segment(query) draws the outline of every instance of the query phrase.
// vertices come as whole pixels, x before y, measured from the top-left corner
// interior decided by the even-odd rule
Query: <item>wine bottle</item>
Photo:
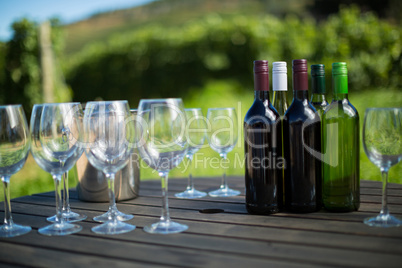
[[[287,66],[286,62],[282,61],[273,62],[272,74],[273,100],[273,105],[280,115],[282,120],[285,113],[289,106],[287,99],[288,82],[287,77]],[[284,148],[282,142],[282,157],[284,157]],[[282,141],[283,139],[283,123],[281,129]],[[284,179],[284,167],[282,170]],[[284,186],[283,190],[284,192]],[[284,193],[283,196],[284,199]],[[284,185],[284,181],[283,184]]]
[[[285,208],[290,211],[297,212],[313,212],[321,209],[321,163],[320,159],[321,145],[321,124],[319,114],[308,99],[308,85],[307,60],[302,59],[298,60],[293,60],[293,90],[294,98],[289,108],[286,112],[283,120],[284,140],[284,148],[286,164],[285,173]]]
[[[279,212],[283,207],[283,176],[282,172],[284,163],[282,156],[282,147],[281,124],[280,115],[272,105],[269,100],[269,80],[268,61],[262,60],[254,61],[254,92],[255,98],[252,105],[246,114],[244,121],[245,162],[246,207],[248,212],[252,214],[269,214]]]
[[[359,161],[360,150],[359,133],[359,116],[357,111],[353,105],[348,101],[348,86],[347,65],[343,62],[332,63],[332,70],[333,100],[324,113],[322,121],[324,155],[323,160],[323,183],[322,187],[323,201],[324,208],[330,211],[351,211],[358,210],[360,203],[360,190]]]
[[[280,115],[282,118],[288,108],[287,95],[288,86],[287,83],[287,69],[286,62],[282,61],[273,62],[272,74],[273,94],[273,102],[272,100],[273,105]]]
[[[311,102],[318,112],[321,119],[325,109],[328,105],[325,94],[326,94],[325,77],[325,66],[322,64],[314,64],[316,65],[311,65],[311,73],[312,89]]]

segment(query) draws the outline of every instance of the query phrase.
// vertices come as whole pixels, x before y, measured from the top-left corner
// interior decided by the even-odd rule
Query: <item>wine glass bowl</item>
[[[84,120],[85,140],[87,148],[85,152],[88,160],[92,166],[103,172],[108,182],[109,192],[109,207],[107,212],[94,218],[95,221],[104,223],[91,229],[93,232],[101,234],[116,234],[125,233],[134,230],[136,226],[122,222],[132,219],[133,215],[120,212],[117,208],[115,198],[115,174],[128,164],[132,150],[132,145],[135,141],[134,136],[134,124],[131,118],[130,110],[127,101],[102,101],[100,102],[91,102],[87,103],[84,116]]]
[[[31,231],[31,227],[15,224],[13,221],[11,213],[10,190],[9,185],[11,176],[19,171],[25,163],[27,158],[30,146],[30,138],[27,123],[23,109],[21,105],[6,105],[4,106],[0,106],[0,175],[3,183],[4,193],[4,204],[5,208],[4,219],[4,224],[0,228],[0,237],[13,237],[25,234]]]
[[[204,117],[200,108],[195,108],[191,109],[185,109],[185,112],[187,120],[186,133],[188,144],[188,148],[187,152],[186,157],[189,163],[189,168],[192,161],[194,155],[203,145],[205,141],[207,126],[206,122],[206,118]],[[201,198],[207,195],[205,192],[199,191],[194,188],[194,184],[193,177],[190,171],[187,187],[185,191],[175,194],[176,197],[181,198],[186,198],[190,199],[197,198]]]
[[[217,152],[224,161],[227,159],[227,154],[232,151],[236,144],[238,139],[238,128],[237,117],[236,112],[234,108],[209,108],[207,115],[207,119],[210,126],[207,137],[210,147],[216,152]],[[209,195],[213,197],[222,197],[235,196],[240,194],[240,191],[234,190],[229,188],[227,183],[226,172],[224,171],[221,184],[219,189],[209,192]]]
[[[184,129],[186,117],[179,108],[176,108],[175,103],[171,104],[167,101],[163,100],[155,100],[155,104],[152,100],[142,100],[141,107],[143,109],[138,109],[138,118],[137,123],[140,133],[139,146],[139,150],[144,161],[152,168],[160,172],[168,172],[182,161],[184,153],[186,152],[187,146]]]
[[[157,171],[161,178],[162,182],[162,214],[159,222],[144,227],[144,231],[151,233],[169,234],[181,232],[187,230],[188,226],[172,221],[170,218],[168,207],[168,198],[167,194],[168,188],[168,174],[170,170],[180,164],[186,153],[188,145],[185,133],[186,123],[187,122],[182,101],[181,99],[151,99],[149,100],[141,100],[138,109],[137,119],[136,123],[138,132],[138,150],[143,160],[153,169]]]
[[[379,215],[375,217],[365,219],[364,223],[371,226],[382,227],[392,227],[402,225],[402,220],[395,217],[390,214],[387,204],[387,194],[388,172],[391,167],[402,160],[402,108],[370,108],[366,110],[363,129],[363,144],[365,152],[371,162],[377,166],[381,172],[383,181],[382,202],[382,208]]]

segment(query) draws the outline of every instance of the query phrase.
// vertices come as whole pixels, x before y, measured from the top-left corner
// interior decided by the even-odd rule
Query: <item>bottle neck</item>
[[[348,94],[348,76],[346,75],[333,75],[332,78],[332,84],[333,88],[334,96],[338,94]]]
[[[293,72],[293,90],[296,91],[308,91],[308,73],[306,72]]]
[[[255,100],[259,100],[265,102],[263,101],[268,101],[268,103],[270,102],[269,99],[269,91],[267,91],[255,90],[254,93],[254,98]]]
[[[287,95],[287,91],[274,91],[273,94],[273,99],[272,104],[275,108],[281,117],[282,116],[283,116],[288,108]]]
[[[325,76],[312,76],[311,83],[312,81],[312,94],[324,94],[326,93],[325,80]]]
[[[311,96],[311,102],[314,103],[319,103],[326,102],[326,97],[324,93],[316,93],[312,92],[314,93]]]
[[[273,104],[275,107],[275,104],[280,103],[286,103],[287,105],[287,91],[274,91],[273,94]]]
[[[272,76],[272,88],[274,92],[279,91],[285,91],[285,93],[288,89],[287,80],[287,75],[286,71],[282,71],[274,70]]]
[[[261,72],[259,73],[254,73],[254,90],[257,91],[269,91],[269,76],[268,72]]]
[[[343,99],[348,99],[348,94],[346,93],[334,93],[334,95],[333,99],[336,101],[345,100]]]
[[[294,96],[294,100],[298,100],[302,101],[304,100],[308,100],[308,91],[306,90],[294,90],[293,92]]]
[[[278,100],[281,99],[285,99],[286,101],[287,97],[287,91],[273,91],[273,96],[278,98]]]

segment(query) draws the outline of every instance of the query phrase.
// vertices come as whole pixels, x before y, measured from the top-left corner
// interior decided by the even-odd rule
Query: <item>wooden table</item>
[[[17,223],[33,226],[33,230],[29,234],[18,237],[0,239],[0,266],[71,267],[114,267],[180,266],[215,267],[390,267],[402,267],[402,228],[376,228],[367,226],[362,223],[364,218],[375,215],[379,212],[381,204],[381,186],[379,182],[361,181],[361,206],[359,212],[347,213],[329,213],[324,211],[307,214],[280,213],[270,216],[257,216],[247,214],[244,203],[244,195],[230,198],[204,198],[196,200],[183,200],[173,197],[174,193],[185,189],[186,179],[170,179],[169,184],[169,201],[171,217],[175,220],[188,225],[189,229],[185,233],[169,235],[153,235],[143,232],[143,227],[158,220],[161,210],[160,181],[141,181],[140,198],[118,203],[118,208],[125,213],[132,213],[136,216],[129,222],[138,226],[133,232],[110,236],[93,234],[90,229],[97,224],[91,218],[106,211],[108,203],[94,203],[82,202],[76,199],[74,189],[71,194],[71,205],[73,209],[86,214],[89,219],[80,223],[84,229],[76,234],[63,237],[48,237],[38,234],[37,229],[48,224],[45,219],[55,213],[53,193],[47,193],[17,198],[12,201],[13,219]],[[402,217],[402,185],[390,184],[389,189],[389,200],[391,212],[396,215]],[[218,187],[220,182],[219,178],[196,178],[196,189],[208,191]],[[229,185],[244,192],[244,179],[240,177],[230,177]],[[200,209],[224,209],[224,212],[212,214],[201,213]]]

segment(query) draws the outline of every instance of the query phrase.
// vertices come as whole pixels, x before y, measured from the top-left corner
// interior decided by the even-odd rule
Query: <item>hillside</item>
[[[285,0],[278,1],[274,0],[154,0],[154,1],[142,6],[126,9],[96,14],[88,19],[64,26],[66,46],[65,52],[67,56],[79,51],[87,45],[95,41],[105,40],[112,35],[118,33],[128,33],[136,29],[152,24],[157,24],[167,26],[177,26],[202,17],[210,13],[215,13],[222,16],[232,14],[254,15],[267,14],[274,15],[278,17],[282,17],[288,14],[294,14],[299,17],[309,15],[314,17],[318,20],[326,20],[330,14],[337,13],[340,6],[354,4],[359,5],[362,11],[373,11],[381,18],[386,19],[394,24],[401,23],[400,11],[402,11],[402,1],[396,0],[386,0],[382,1],[372,0]]]
[[[70,55],[80,50],[90,43],[96,41],[106,40],[112,34],[128,32],[150,24],[158,24],[166,26],[176,26],[201,17],[213,12],[221,15],[230,14],[259,14],[265,12],[281,16],[286,13],[295,13],[302,14],[307,4],[312,1],[304,0],[286,0],[280,1],[246,0],[155,0],[157,1],[138,7],[97,14],[88,19],[72,24],[66,25],[64,28],[66,35],[66,47],[65,51],[66,55]]]

